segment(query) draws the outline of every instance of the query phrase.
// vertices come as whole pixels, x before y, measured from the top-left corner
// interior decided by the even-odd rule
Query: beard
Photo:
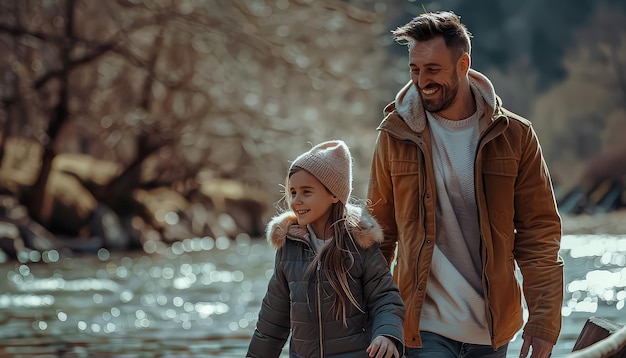
[[[424,98],[423,94],[419,88],[418,89],[424,108],[428,111],[432,113],[437,113],[442,111],[450,107],[454,101],[458,92],[459,85],[459,81],[456,75],[456,69],[453,74],[452,80],[449,85],[435,84],[430,84],[424,89],[433,88],[439,88],[438,95],[436,98]]]

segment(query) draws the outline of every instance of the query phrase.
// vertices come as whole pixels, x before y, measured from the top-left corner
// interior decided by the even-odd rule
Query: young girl
[[[278,357],[290,333],[290,357],[351,357],[400,357],[403,353],[403,328],[404,306],[379,247],[383,237],[381,228],[365,210],[348,203],[352,185],[352,162],[349,150],[344,141],[328,141],[320,144],[293,160],[286,180],[285,199],[290,209],[272,219],[267,228],[267,239],[276,248],[275,268],[260,310],[257,326],[249,346],[247,357],[258,358]]]

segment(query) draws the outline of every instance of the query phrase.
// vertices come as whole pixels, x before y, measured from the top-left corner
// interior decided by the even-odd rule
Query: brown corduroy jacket
[[[493,347],[497,348],[510,341],[523,325],[522,297],[526,300],[529,311],[528,320],[524,327],[525,334],[556,343],[561,327],[561,309],[563,297],[563,263],[558,253],[560,245],[561,225],[550,178],[536,135],[529,121],[502,108],[498,99],[495,108],[486,103],[485,114],[480,121],[481,134],[475,162],[475,187],[481,236],[482,277],[488,322]],[[404,325],[406,347],[420,347],[420,317],[425,295],[435,240],[435,217],[436,191],[431,146],[431,135],[424,117],[418,131],[411,129],[396,110],[395,104],[391,103],[385,109],[386,116],[378,128],[379,133],[373,157],[369,190],[370,211],[383,228],[385,239],[381,248],[393,270],[394,282],[398,285],[406,307]],[[516,262],[523,276],[523,291],[516,278]]]

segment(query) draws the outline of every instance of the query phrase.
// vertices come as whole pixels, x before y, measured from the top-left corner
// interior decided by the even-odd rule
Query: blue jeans
[[[508,345],[501,346],[496,352],[491,345],[486,345],[472,344],[460,342],[429,332],[421,331],[422,348],[407,348],[407,358],[479,358],[506,358]]]

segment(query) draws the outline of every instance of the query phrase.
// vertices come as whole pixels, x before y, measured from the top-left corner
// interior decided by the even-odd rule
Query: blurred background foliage
[[[424,11],[454,10],[473,34],[472,67],[488,75],[507,108],[533,121],[557,187],[569,188],[591,178],[622,178],[626,171],[626,61],[626,2],[614,0],[486,1],[265,0],[0,0],[0,98],[1,154],[0,187],[26,207],[29,216],[49,229],[80,237],[99,203],[108,207],[137,231],[157,216],[156,222],[173,222],[157,212],[166,204],[145,199],[158,188],[167,189],[172,212],[187,210],[191,202],[200,202],[224,212],[226,199],[246,196],[263,205],[256,209],[244,202],[239,208],[265,221],[273,212],[290,159],[324,139],[343,138],[351,148],[355,161],[355,197],[365,197],[370,157],[383,108],[408,79],[406,48],[394,43],[389,32]],[[206,220],[212,213],[195,211],[199,220]],[[136,213],[150,211],[138,224]],[[223,217],[215,216],[214,221],[225,227]],[[199,193],[209,201],[197,200]]]

